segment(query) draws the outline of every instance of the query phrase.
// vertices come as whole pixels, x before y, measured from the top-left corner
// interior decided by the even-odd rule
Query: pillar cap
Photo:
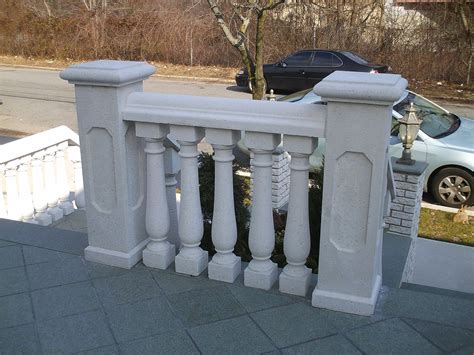
[[[356,72],[340,71],[336,71],[324,79],[314,87],[314,92],[325,100],[330,101],[351,102],[373,104],[392,104],[400,98],[407,86],[407,80],[397,74],[375,74]]]
[[[72,84],[90,86],[96,86],[119,87],[145,80],[155,72],[155,67],[144,62],[132,61],[99,60],[73,65],[69,67],[60,73],[60,77]]]

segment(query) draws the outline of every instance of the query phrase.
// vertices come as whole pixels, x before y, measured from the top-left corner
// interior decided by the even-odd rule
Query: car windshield
[[[446,111],[435,105],[422,97],[410,92],[408,92],[407,96],[395,105],[393,109],[403,117],[412,102],[418,117],[423,120],[420,128],[424,133],[433,138],[440,138],[448,135],[455,131],[459,126],[460,121],[457,116]]]
[[[303,99],[306,95],[312,91],[312,88],[305,90],[296,92],[292,94],[284,96],[278,99],[278,101],[293,102],[297,102]]]
[[[354,61],[359,64],[365,65],[369,63],[367,60],[352,52],[346,51],[341,52],[350,59]]]

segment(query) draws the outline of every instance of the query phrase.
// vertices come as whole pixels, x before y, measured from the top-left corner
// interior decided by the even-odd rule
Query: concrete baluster
[[[174,244],[169,243],[167,239],[170,227],[170,221],[166,191],[165,180],[165,172],[164,155],[166,149],[162,143],[169,131],[168,125],[159,125],[136,123],[136,133],[138,137],[144,137],[146,143],[145,148],[147,168],[146,189],[146,215],[145,220],[146,228],[150,241],[143,252],[143,263],[147,266],[162,269],[167,269],[169,265],[173,262],[176,254]]]
[[[0,218],[7,218],[7,211],[4,198],[3,187],[3,178],[5,174],[5,164],[0,164]]]
[[[73,165],[74,173],[74,201],[77,209],[81,210],[85,210],[85,201],[83,179],[82,163],[81,159],[80,148],[77,146],[69,146],[68,151],[68,156]]]
[[[279,288],[281,292],[302,296],[306,296],[310,284],[311,274],[311,270],[305,266],[310,251],[311,243],[309,221],[308,196],[308,183],[309,157],[313,152],[316,146],[317,139],[306,137],[288,135],[284,137],[284,149],[290,153],[291,157],[290,170],[290,192],[287,219],[284,240],[284,252],[288,263],[284,268],[279,278]]]
[[[240,138],[240,132],[236,131],[213,129],[206,129],[206,141],[212,144],[214,151],[215,171],[214,204],[212,226],[212,240],[217,253],[213,257],[208,266],[208,278],[233,283],[241,271],[241,258],[236,256],[233,252],[237,239],[237,230],[234,203],[233,188],[233,176],[232,163],[235,157],[232,153],[232,149]]]
[[[254,169],[252,204],[251,218],[249,236],[249,245],[252,255],[252,259],[244,272],[244,285],[267,290],[270,289],[278,277],[278,269],[277,264],[271,261],[270,258],[275,245],[275,235],[273,219],[272,198],[272,153],[281,141],[280,135],[274,134],[251,132],[246,132],[245,137],[245,143],[254,155],[253,165]]]
[[[31,160],[31,156],[27,156],[20,159],[20,164],[18,168],[18,180],[19,196],[20,206],[22,217],[22,221],[27,223],[38,224],[34,217],[34,209],[31,191],[30,187],[29,174],[29,168]]]
[[[8,219],[20,221],[22,220],[22,215],[20,203],[19,198],[17,180],[17,169],[19,164],[19,160],[15,160],[7,163],[5,168],[6,168],[5,174],[7,198],[7,215]]]
[[[176,272],[196,276],[203,272],[208,266],[208,252],[203,250],[200,245],[203,234],[203,224],[199,190],[198,163],[197,158],[199,154],[197,150],[197,145],[204,136],[202,129],[193,127],[181,126],[171,126],[171,134],[177,139],[180,146],[179,156],[181,157],[181,198],[178,227],[180,239],[182,247],[175,259]]]
[[[68,142],[63,142],[57,145],[57,150],[55,155],[57,187],[58,193],[58,198],[59,202],[58,207],[62,210],[64,215],[70,215],[74,210],[73,204],[70,200],[70,190],[68,182],[65,153],[68,148]]]
[[[177,175],[180,169],[180,160],[177,152],[171,145],[169,141],[165,140],[164,143],[166,148],[165,157],[165,181],[169,215],[170,217],[170,229],[168,233],[168,241],[175,245],[177,251],[181,245],[178,229],[178,219],[176,195]]]
[[[51,215],[54,222],[60,219],[64,216],[63,210],[58,207],[59,199],[57,185],[56,173],[55,162],[55,154],[57,150],[57,146],[52,146],[54,147],[47,148],[45,152],[44,163],[45,187],[47,202],[48,206],[47,213]]]
[[[39,224],[44,226],[52,224],[52,216],[46,212],[48,207],[45,187],[43,175],[43,160],[45,155],[45,151],[40,151],[33,154],[31,164],[31,169],[33,184],[33,204],[35,211],[35,219]]]

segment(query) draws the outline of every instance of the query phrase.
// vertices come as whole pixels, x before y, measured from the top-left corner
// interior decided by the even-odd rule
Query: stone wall
[[[389,226],[389,231],[407,236],[416,237],[418,232],[418,224],[425,173],[426,164],[419,162],[412,166],[406,166],[398,164],[394,160],[393,164],[394,178],[396,186],[396,197],[391,206],[390,216],[386,217],[385,221]]]

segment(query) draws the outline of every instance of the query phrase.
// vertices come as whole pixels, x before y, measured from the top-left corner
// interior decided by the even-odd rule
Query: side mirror
[[[278,68],[279,67],[286,68],[287,66],[288,65],[284,62],[281,62],[277,63]]]

